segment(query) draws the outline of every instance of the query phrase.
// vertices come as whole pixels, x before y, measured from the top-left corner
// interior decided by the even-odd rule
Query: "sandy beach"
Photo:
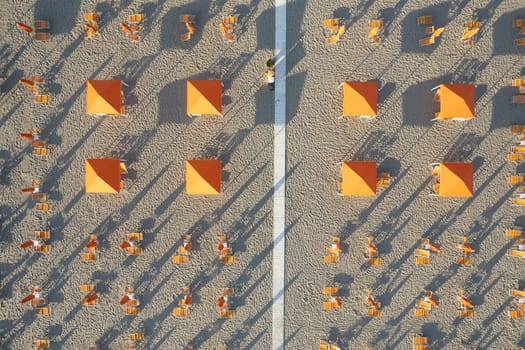
[[[144,332],[143,349],[220,349],[272,349],[273,147],[274,97],[264,82],[265,63],[274,53],[274,9],[272,1],[130,1],[6,0],[0,10],[0,79],[0,349],[29,349],[35,339],[48,338],[52,349],[123,349],[133,332]],[[318,349],[322,338],[345,349],[412,349],[412,335],[422,333],[429,338],[431,349],[510,349],[525,345],[521,319],[511,320],[509,288],[525,289],[523,259],[507,257],[507,250],[517,242],[504,234],[510,226],[525,226],[524,208],[510,206],[516,188],[507,183],[510,175],[525,171],[525,166],[506,160],[509,149],[518,139],[509,129],[512,124],[524,124],[525,105],[512,104],[511,79],[525,75],[525,48],[513,45],[519,31],[512,28],[512,20],[525,17],[525,7],[519,0],[491,1],[417,1],[318,1],[297,0],[287,2],[286,151],[286,230],[285,349]],[[372,198],[340,197],[337,192],[342,160],[372,160],[393,178],[389,188]],[[466,122],[431,121],[437,108],[431,88],[442,83],[476,84],[475,119]],[[432,180],[430,163],[445,161],[474,163],[474,196],[470,198],[442,198],[430,196]],[[117,194],[85,194],[85,158],[124,158],[128,165],[124,192]],[[376,81],[380,84],[377,119],[341,119],[342,91],[340,84],[344,81]],[[122,79],[126,116],[100,117],[86,115],[86,80]],[[186,117],[186,81],[190,79],[220,79],[223,83],[223,117]],[[218,159],[222,161],[222,192],[219,196],[185,194],[185,161],[191,159]],[[47,213],[35,212],[35,201],[19,191],[34,180],[41,180],[51,208]],[[435,45],[421,48],[417,42],[426,36],[416,17],[431,14],[437,27],[446,27]],[[16,22],[31,24],[40,18],[51,22],[51,39],[42,43],[16,28]],[[136,12],[145,14],[140,43],[129,41],[118,25]],[[30,305],[19,303],[36,286],[40,286],[52,311],[49,316],[37,316]],[[339,42],[328,46],[321,22],[332,17],[344,19],[348,29]],[[18,80],[43,76],[50,103],[40,105]],[[34,237],[34,230],[51,230],[51,251],[45,255],[19,246]],[[442,248],[429,265],[416,267],[414,253],[424,237]],[[144,232],[143,255],[129,257],[118,248],[128,232]],[[416,317],[413,311],[424,290],[432,290],[441,304],[427,317]],[[31,144],[18,135],[38,127],[50,150],[47,157],[34,156]],[[217,27],[224,16],[237,16],[237,41],[225,44]],[[133,287],[140,300],[140,314],[130,317],[119,303],[127,287]],[[215,246],[220,235],[229,237],[236,261],[228,266],[219,261]],[[340,237],[344,248],[338,264],[324,264],[322,255],[334,236]],[[343,303],[339,310],[323,311],[323,287],[337,286]],[[234,289],[231,300],[235,318],[221,318],[216,299],[226,287]],[[383,262],[379,266],[367,267],[363,257],[368,237],[374,237]],[[475,249],[471,266],[459,266],[454,261],[464,236]],[[185,12],[196,16],[196,33],[187,43],[179,40],[185,26],[177,20]],[[194,245],[187,264],[175,265],[172,258],[188,233]],[[194,300],[185,319],[172,315],[185,287],[189,287]],[[478,19],[482,24],[473,47],[460,40],[467,20]],[[461,288],[475,305],[475,317],[460,319],[457,296]],[[100,13],[100,35],[85,39],[84,13]],[[94,283],[100,295],[97,305],[83,307],[80,285]],[[384,23],[380,46],[367,39],[368,20],[381,18]],[[99,241],[98,261],[86,262],[80,258],[92,233]],[[381,303],[382,317],[367,317],[366,291],[371,290]]]

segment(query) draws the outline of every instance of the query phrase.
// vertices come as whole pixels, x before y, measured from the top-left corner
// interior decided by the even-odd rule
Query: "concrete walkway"
[[[273,225],[274,229],[273,236],[273,288],[272,295],[273,299],[272,312],[272,350],[284,350],[284,309],[285,275],[285,188],[286,166],[286,0],[275,0],[275,53],[276,57],[275,78],[275,97],[274,145],[274,168]]]

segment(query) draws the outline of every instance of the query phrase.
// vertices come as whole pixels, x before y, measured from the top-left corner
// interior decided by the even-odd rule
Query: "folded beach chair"
[[[436,29],[431,33],[432,35],[432,37],[437,38],[435,37],[440,37],[441,35],[444,31],[444,27],[441,27]]]
[[[82,305],[85,306],[92,306],[97,304],[98,296],[98,294],[94,293],[85,297],[82,301]]]
[[[50,24],[49,21],[43,20],[36,20],[34,23],[34,25],[35,29],[40,30],[47,30],[50,28]]]
[[[374,298],[372,291],[369,290],[367,296],[367,301],[368,305],[374,309],[380,309],[381,307],[381,303]]]
[[[433,21],[433,20],[432,16],[420,16],[416,19],[418,20],[418,25],[427,25],[432,23]]]
[[[196,30],[193,24],[191,23],[185,23],[185,26],[188,31],[189,34],[191,35],[195,34]]]
[[[41,156],[48,156],[49,152],[48,148],[42,147],[37,147],[33,149],[33,154]]]
[[[520,46],[525,45],[525,38],[517,38],[519,39],[515,39],[514,41],[516,45]]]
[[[45,148],[45,142],[43,141],[37,140],[39,141],[32,141],[32,147],[41,147]]]
[[[50,239],[51,235],[51,232],[46,230],[47,231],[35,231],[35,237],[38,239]]]
[[[425,28],[425,33],[429,34],[433,34],[435,31],[435,26],[430,26]]]
[[[145,17],[144,14],[134,14],[129,16],[129,22],[134,23],[142,23]]]
[[[38,339],[33,342],[33,346],[36,348],[49,348],[50,342],[48,339]]]
[[[51,311],[51,308],[48,306],[44,307],[38,308],[36,310],[36,314],[40,316],[43,315],[49,315]]]
[[[19,84],[23,85],[27,87],[31,88],[35,86],[35,82],[33,80],[25,79],[19,79]]]
[[[49,33],[47,32],[38,32],[40,33],[35,33],[35,39],[41,41],[45,41],[49,39],[50,37]]]
[[[509,161],[523,161],[524,159],[524,155],[521,153],[509,153],[508,158]]]
[[[188,31],[188,33],[185,33],[181,35],[181,40],[183,41],[187,41],[191,39],[191,35]]]
[[[19,22],[17,23],[16,24],[17,28],[21,30],[30,34],[33,32],[33,28],[23,23]]]

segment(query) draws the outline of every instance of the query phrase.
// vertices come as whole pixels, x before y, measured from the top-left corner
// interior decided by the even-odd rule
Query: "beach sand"
[[[241,1],[199,1],[180,5],[180,1],[98,3],[94,1],[40,1],[32,2],[8,1],[0,11],[8,21],[2,29],[2,70],[5,80],[2,86],[0,127],[2,246],[1,262],[2,306],[0,313],[1,348],[28,349],[35,338],[50,337],[52,348],[75,349],[86,348],[97,343],[101,349],[125,348],[130,333],[142,328],[145,335],[144,347],[148,349],[182,349],[189,345],[199,348],[215,349],[224,343],[230,348],[267,348],[271,342],[271,303],[272,113],[273,96],[264,85],[264,64],[273,52],[273,23],[269,21],[269,29],[262,26],[272,14],[270,1],[259,1],[250,6]],[[124,178],[126,193],[111,195],[85,193],[84,158],[114,157],[128,160],[129,174]],[[85,114],[85,88],[87,79],[121,79],[129,86],[124,88],[127,116],[99,118]],[[224,82],[223,117],[190,118],[185,115],[186,79],[220,79]],[[223,193],[218,196],[191,196],[185,194],[185,159],[221,159],[223,168]],[[27,89],[17,84],[18,78],[45,75],[51,99],[48,106],[37,105]],[[35,214],[33,202],[19,192],[21,188],[29,186],[32,179],[42,179],[41,189],[48,194],[51,210],[48,214]],[[19,303],[35,284],[41,286],[52,309],[51,316],[37,318],[30,306]],[[15,27],[16,22],[32,23],[33,19],[50,19],[52,36],[50,42],[37,42]],[[44,256],[18,248],[22,242],[33,237],[33,230],[51,229],[51,252]],[[32,155],[30,145],[17,135],[37,126],[49,145],[50,155],[45,160]],[[132,13],[144,13],[146,17],[140,44],[129,42],[119,27]],[[126,234],[138,230],[144,233],[143,255],[135,258],[123,255],[118,248]],[[222,16],[238,15],[237,42],[228,44],[223,42],[218,29]],[[119,302],[127,286],[134,287],[141,303],[139,316],[126,316]],[[230,301],[237,314],[232,320],[220,318],[216,300],[226,286],[235,289]],[[223,266],[215,250],[218,235],[226,235],[231,242],[236,261],[233,265]],[[185,286],[190,287],[195,301],[186,320],[171,315]],[[84,13],[102,12],[100,35],[92,40],[84,39]],[[187,264],[178,266],[170,261],[186,234],[191,234],[194,247]],[[82,307],[79,285],[95,282],[101,294],[98,306]],[[177,20],[182,13],[196,14],[197,33],[188,44],[178,40],[185,27]],[[97,234],[100,247],[98,262],[84,263],[81,257],[90,234]]]
[[[76,349],[98,344],[101,349],[123,349],[131,332],[143,329],[145,349],[182,349],[189,345],[202,349],[216,349],[224,343],[231,349],[271,349],[272,292],[273,96],[264,83],[264,64],[274,51],[273,1],[197,1],[181,5],[179,1],[98,3],[94,1],[43,0],[31,2],[8,0],[0,9],[1,23],[0,168],[1,269],[0,344],[3,349],[28,349],[33,339],[49,337],[52,348]],[[425,333],[434,349],[504,349],[522,342],[521,320],[510,320],[508,288],[525,286],[519,270],[524,262],[505,254],[514,241],[504,235],[508,227],[525,224],[523,209],[509,206],[514,189],[508,183],[508,176],[524,169],[506,160],[509,148],[516,140],[509,127],[525,115],[525,107],[511,105],[511,79],[524,74],[525,56],[512,42],[518,33],[510,27],[513,19],[525,16],[525,7],[518,1],[430,1],[423,8],[420,1],[293,1],[287,4],[287,139],[285,345],[287,349],[317,349],[322,338],[338,344],[344,349],[411,349],[413,333]],[[390,188],[373,198],[341,198],[337,193],[341,160],[371,160],[394,177]],[[441,83],[476,83],[476,119],[467,122],[431,121],[437,109],[430,89]],[[430,163],[446,160],[474,162],[474,198],[448,199],[429,196],[432,183]],[[126,191],[118,195],[85,194],[85,158],[112,157],[128,160]],[[99,118],[85,114],[85,88],[87,79],[123,79],[127,116]],[[338,86],[344,81],[380,81],[379,115],[376,120],[340,120],[342,92]],[[188,118],[185,114],[185,82],[189,79],[221,79],[224,84],[223,117]],[[221,159],[223,164],[223,193],[219,196],[186,196],[184,163],[188,159]],[[39,106],[17,79],[45,75],[52,103]],[[425,30],[415,24],[418,15],[433,15],[436,26],[445,26],[445,32],[433,47],[418,47]],[[16,22],[32,23],[34,19],[50,19],[52,36],[49,42],[37,42],[14,26]],[[51,316],[37,317],[30,307],[19,302],[36,285],[41,286],[52,309]],[[19,192],[39,178],[52,206],[48,214],[35,214],[35,203]],[[146,14],[141,43],[128,42],[118,24],[135,12]],[[45,159],[34,156],[29,143],[17,136],[31,127],[41,128],[51,154]],[[347,31],[339,43],[327,46],[321,20],[334,16],[347,19]],[[51,253],[41,255],[18,247],[40,229],[52,230]],[[139,230],[144,232],[144,255],[126,258],[118,248],[127,233]],[[442,248],[429,266],[415,266],[414,251],[424,236]],[[441,305],[425,318],[414,317],[414,305],[425,289],[433,290]],[[238,14],[237,43],[224,44],[217,28],[223,15]],[[142,305],[139,316],[127,316],[118,302],[127,286],[134,287]],[[216,300],[225,286],[235,289],[231,301],[237,315],[231,320],[220,319]],[[218,235],[228,235],[237,262],[227,267],[219,263],[215,247]],[[197,15],[197,34],[188,44],[177,40],[184,30],[177,17],[184,12]],[[465,46],[460,39],[466,21],[475,15],[483,24],[474,47]],[[333,236],[340,236],[345,250],[338,265],[325,265],[322,257]],[[465,235],[476,249],[471,267],[456,266],[457,246]],[[323,286],[339,286],[343,307],[336,311],[323,311]],[[190,287],[195,301],[186,320],[171,315],[186,285]],[[102,12],[100,35],[92,40],[84,39],[84,13]],[[365,267],[363,255],[368,237],[375,237],[383,261],[379,267]],[[187,265],[175,265],[171,261],[185,234],[191,234],[194,247]],[[80,284],[95,282],[101,295],[97,306],[81,307]],[[457,295],[461,288],[474,303],[476,314],[473,319],[459,319]],[[381,17],[385,23],[382,45],[373,45],[366,36],[369,20]],[[90,234],[99,236],[99,260],[90,264],[80,259]],[[372,319],[366,316],[366,293],[370,288],[382,304],[382,317]]]

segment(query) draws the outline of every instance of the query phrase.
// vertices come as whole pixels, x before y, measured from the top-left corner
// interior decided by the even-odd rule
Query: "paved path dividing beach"
[[[273,239],[274,243],[273,252],[273,273],[272,344],[273,349],[284,349],[284,293],[285,271],[285,190],[286,164],[286,43],[286,0],[275,0],[275,52],[276,56],[275,99],[274,144],[274,208],[273,219],[274,230]]]

